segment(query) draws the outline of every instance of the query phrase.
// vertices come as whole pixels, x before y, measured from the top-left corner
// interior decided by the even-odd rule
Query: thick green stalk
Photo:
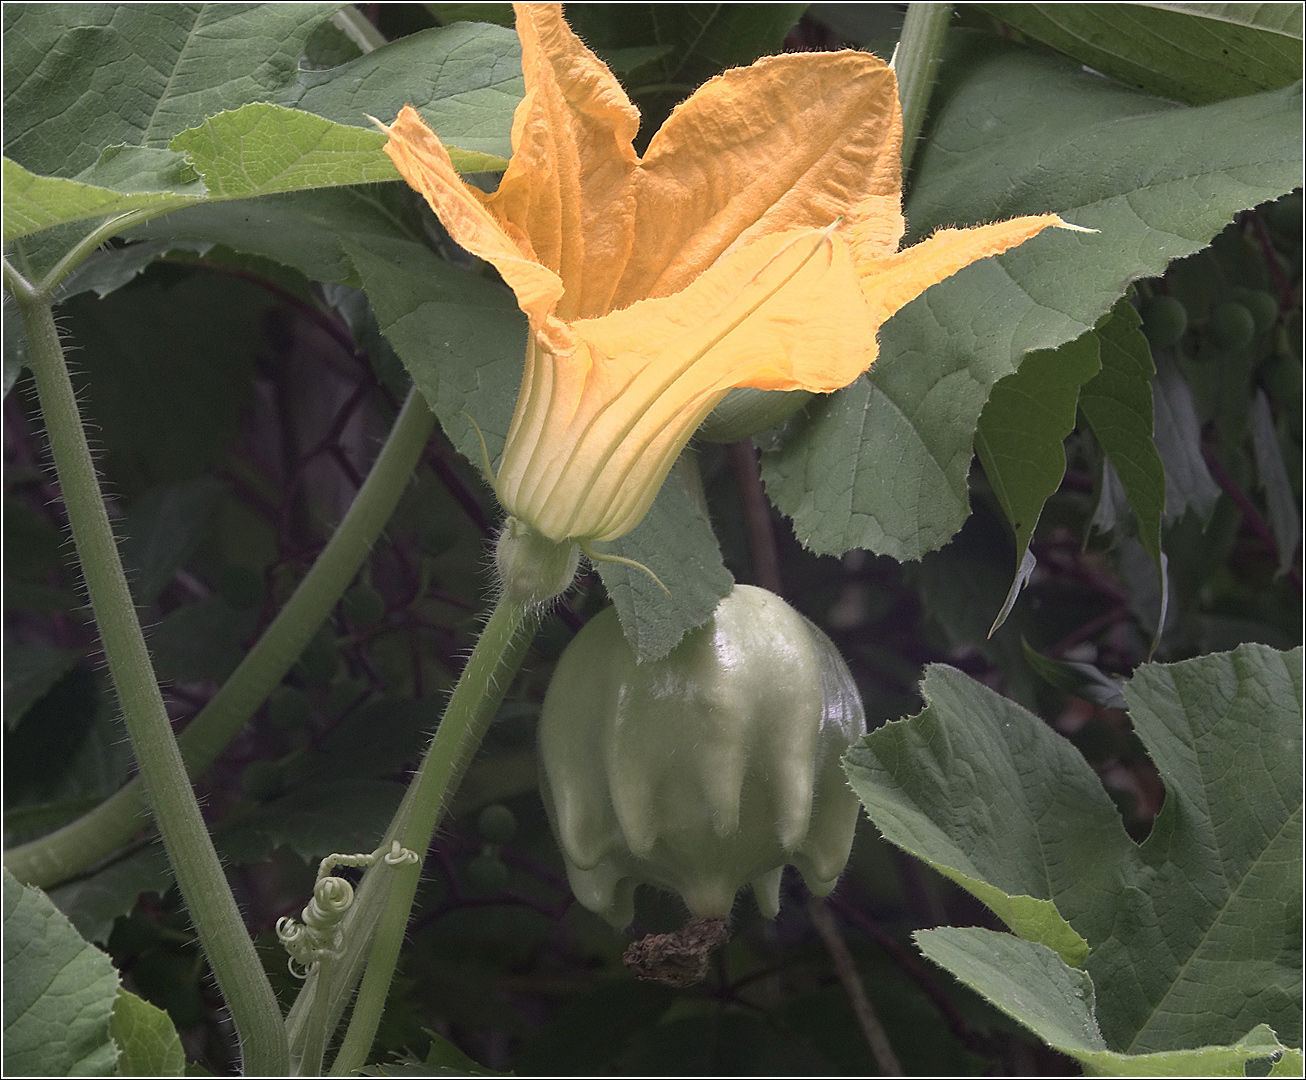
[[[952,5],[947,3],[915,2],[909,4],[900,39],[893,58],[903,118],[902,173],[906,177],[924,123],[942,54],[944,40],[952,13]]]
[[[529,605],[507,594],[496,606],[457,685],[426,756],[409,787],[396,819],[399,841],[406,849],[425,855],[443,812],[480,744],[533,639],[534,622]],[[394,876],[377,928],[346,1037],[329,1073],[333,1076],[346,1076],[365,1064],[376,1033],[405,932],[420,873],[420,863],[390,871]]]
[[[286,675],[358,571],[402,495],[434,427],[435,419],[421,395],[413,388],[387,440],[344,519],[296,591],[222,688],[180,735],[179,746],[191,776],[202,773]],[[139,778],[132,781],[91,812],[55,832],[5,853],[5,864],[21,881],[49,888],[112,853],[148,823],[148,808]]]
[[[109,668],[141,774],[181,892],[237,1028],[246,1072],[256,1075],[286,1075],[289,1067],[288,1045],[278,1005],[222,871],[173,734],[119,556],[57,332],[49,296],[35,289],[6,265],[6,281],[23,315],[29,346],[29,358],[72,532]]]

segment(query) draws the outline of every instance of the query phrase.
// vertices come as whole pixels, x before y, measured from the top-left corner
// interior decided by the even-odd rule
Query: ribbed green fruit
[[[760,908],[770,918],[778,913],[782,867],[795,864],[817,896],[830,892],[847,862],[860,807],[840,768],[845,750],[866,731],[863,707],[848,669],[829,638],[781,599],[762,589],[738,586],[719,603],[712,619],[661,660],[638,665],[611,608],[592,619],[564,652],[546,696],[539,728],[542,796],[577,900],[619,928],[631,922],[636,885],[648,883],[680,894],[694,918],[728,916],[739,888],[751,883]]]

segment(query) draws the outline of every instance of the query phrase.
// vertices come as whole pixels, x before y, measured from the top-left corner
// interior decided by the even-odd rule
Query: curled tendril
[[[339,959],[343,954],[343,930],[339,923],[354,901],[354,889],[348,881],[330,873],[336,866],[369,867],[380,861],[391,867],[415,863],[419,860],[416,853],[401,846],[398,841],[392,841],[389,851],[379,848],[372,853],[351,855],[333,854],[323,859],[320,864],[312,898],[301,912],[302,923],[288,916],[280,918],[275,926],[278,939],[289,955],[288,969],[296,979],[305,979],[322,960]]]
[[[388,865],[394,867],[415,864],[420,860],[416,852],[402,847],[398,841],[394,840],[391,844],[391,849],[383,857],[383,861]]]

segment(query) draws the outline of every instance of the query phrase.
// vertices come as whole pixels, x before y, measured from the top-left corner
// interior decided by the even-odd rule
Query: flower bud
[[[796,865],[815,894],[830,892],[848,859],[860,806],[842,773],[841,758],[865,729],[863,706],[846,666],[828,637],[776,595],[750,586],[738,586],[720,602],[713,617],[663,659],[638,665],[611,608],[590,621],[561,657],[545,700],[539,731],[542,795],[579,902],[620,928],[632,921],[634,888],[644,882],[679,893],[695,918],[728,917],[738,888],[750,883],[764,915],[777,915],[783,865]]]

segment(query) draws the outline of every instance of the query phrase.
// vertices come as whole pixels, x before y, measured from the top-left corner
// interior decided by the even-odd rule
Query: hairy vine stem
[[[903,120],[902,173],[906,177],[923,127],[942,56],[943,43],[952,13],[952,5],[947,3],[914,2],[909,4],[900,39],[892,62],[897,78]]]
[[[32,286],[6,262],[3,275],[23,317],[29,345],[29,359],[76,548],[110,672],[146,792],[186,904],[237,1028],[245,1071],[254,1075],[285,1075],[289,1067],[289,1049],[279,1007],[242,920],[201,813],[168,718],[118,552],[55,323],[49,292]]]

